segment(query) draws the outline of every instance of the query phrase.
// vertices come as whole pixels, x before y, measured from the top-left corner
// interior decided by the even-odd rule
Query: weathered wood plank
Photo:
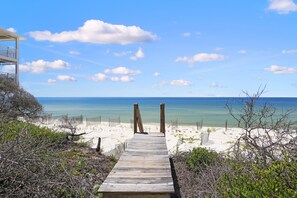
[[[141,177],[137,178],[133,177],[109,177],[104,181],[107,183],[125,184],[168,184],[172,183],[172,177],[149,177],[151,178],[145,177]]]
[[[103,183],[101,186],[99,191],[102,192],[140,192],[145,193],[143,192],[154,193],[173,193],[173,185],[172,183],[166,184],[133,184],[135,185],[127,184],[108,183]],[[104,189],[104,191],[100,190],[103,189]]]
[[[134,171],[126,172],[128,171],[123,172],[121,171],[114,171],[109,174],[109,177],[116,177],[114,178],[121,177],[127,177],[134,178],[144,177],[142,178],[149,177],[168,177],[168,176],[170,173],[170,171],[166,171],[152,172],[148,172]]]
[[[104,198],[169,198],[171,197],[170,194],[166,193],[146,193],[145,195],[142,193],[132,193],[134,194],[128,193],[104,193]]]
[[[156,168],[154,169],[159,168],[170,168],[170,164],[168,163],[157,163],[159,162],[153,163],[139,162],[137,163],[121,161],[122,162],[118,162],[115,166],[115,168],[119,167],[132,168]]]
[[[99,191],[104,193],[104,195],[112,197],[112,195],[120,197],[124,195],[123,193],[127,193],[127,197],[139,194],[141,198],[144,195],[151,197],[159,197],[162,195],[166,196],[174,192],[173,182],[171,173],[171,169],[167,151],[166,140],[163,134],[157,133],[150,134],[135,134],[133,139],[127,141],[127,148],[120,158],[118,162],[115,166],[99,189]]]

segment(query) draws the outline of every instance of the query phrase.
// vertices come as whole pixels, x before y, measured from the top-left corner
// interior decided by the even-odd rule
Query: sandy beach
[[[230,128],[226,129],[222,127],[206,127],[198,128],[195,126],[185,125],[173,126],[169,124],[166,124],[166,141],[169,154],[174,154],[178,152],[182,152],[189,151],[196,147],[202,147],[217,151],[218,152],[224,152],[228,150],[236,140],[242,132],[242,129],[236,128]],[[82,135],[79,141],[83,142],[87,142],[90,147],[96,148],[99,136],[101,139],[101,149],[104,154],[112,154],[114,149],[123,144],[127,140],[133,137],[134,133],[131,123],[110,124],[109,122],[94,123],[90,124],[85,121],[77,126],[77,133],[87,133]],[[151,133],[160,131],[160,127],[158,123],[148,123],[143,126],[145,132]],[[61,131],[58,120],[45,124],[37,124],[39,125],[59,131]]]

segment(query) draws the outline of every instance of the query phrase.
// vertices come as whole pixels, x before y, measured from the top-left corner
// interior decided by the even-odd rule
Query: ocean
[[[111,119],[120,119],[121,122],[130,123],[133,118],[133,104],[138,102],[141,113],[143,123],[159,123],[160,117],[160,104],[165,102],[165,113],[166,123],[177,123],[181,125],[196,125],[196,122],[201,122],[202,120],[204,126],[220,127],[225,126],[226,119],[229,126],[236,126],[236,122],[230,115],[226,106],[227,103],[233,106],[234,112],[238,113],[240,109],[244,107],[244,101],[247,98],[229,98],[221,97],[217,98],[213,97],[191,98],[186,98],[180,97],[176,98],[158,97],[148,97],[144,98],[138,97],[102,97],[98,98],[94,97],[38,97],[38,101],[43,105],[45,112],[54,116],[68,115],[71,116],[77,116],[81,115],[88,118],[101,117],[102,121],[108,121]],[[287,110],[297,110],[297,103],[297,98],[260,98],[258,102],[259,106],[268,103],[277,109],[277,115]],[[291,114],[292,119],[297,120],[297,111],[296,111]]]

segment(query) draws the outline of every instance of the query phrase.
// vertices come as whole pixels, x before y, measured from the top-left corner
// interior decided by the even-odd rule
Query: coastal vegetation
[[[23,88],[19,87],[17,83],[11,78],[4,75],[0,75],[0,124],[21,118],[24,120],[29,120],[35,118],[39,114],[42,112],[42,107],[33,95],[23,89]]]
[[[42,113],[42,107],[32,95],[16,85],[13,80],[6,78],[1,78],[0,83],[0,177],[0,197],[98,197],[98,188],[110,171],[115,163],[114,158],[102,155],[89,147],[85,144],[76,143],[68,138],[69,134],[55,131],[30,124],[30,121],[38,116]]]
[[[290,120],[291,110],[279,113],[273,106],[258,101],[264,90],[259,90],[255,95],[248,95],[243,99],[241,109],[234,110],[231,104],[227,105],[230,115],[238,122],[238,127],[242,128],[243,132],[237,141],[232,142],[233,146],[228,153],[219,153],[198,147],[186,153],[178,152],[172,157],[176,187],[176,196],[187,197],[297,197],[297,123]],[[77,133],[74,120],[64,117],[61,127],[61,131],[54,131],[50,129],[30,124],[30,121],[43,114],[42,107],[32,95],[16,85],[13,81],[7,78],[1,78],[0,87],[0,197],[99,197],[98,189],[116,162],[115,158],[105,156],[88,147],[87,143],[75,143],[82,133]],[[182,141],[195,142],[199,139],[181,137]],[[215,128],[208,128],[207,133],[215,132]]]
[[[248,95],[243,101],[242,109],[238,111],[234,112],[230,103],[228,106],[231,116],[238,121],[238,126],[242,128],[244,132],[238,139],[228,154],[219,154],[214,151],[210,151],[203,148],[196,148],[187,153],[179,153],[173,157],[180,193],[182,197],[297,197],[297,128],[296,122],[290,120],[290,116],[291,110],[276,115],[277,110],[270,105],[265,103],[259,105],[258,100],[264,89],[253,95]]]

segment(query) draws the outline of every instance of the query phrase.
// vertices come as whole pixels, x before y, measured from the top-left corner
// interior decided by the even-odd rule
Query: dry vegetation
[[[50,129],[38,127],[27,122],[22,122],[18,120],[30,121],[38,116],[42,113],[42,107],[32,95],[16,85],[12,79],[0,76],[0,197],[98,197],[98,189],[112,168],[115,162],[114,158],[104,156],[92,149],[88,148],[86,144],[78,143],[74,143],[70,137],[77,134],[57,132],[51,131]]]
[[[253,95],[247,94],[243,101],[242,109],[234,110],[231,105],[227,105],[232,117],[238,121],[238,126],[242,128],[244,132],[234,145],[232,150],[225,156],[219,155],[202,148],[195,149],[188,153],[180,154],[173,157],[176,174],[181,197],[286,197],[297,197],[297,131],[296,122],[290,120],[291,110],[283,112],[279,112],[272,106],[266,103],[260,102],[259,98],[264,91],[264,88]]]
[[[254,95],[248,95],[243,101],[242,109],[234,111],[232,106],[228,105],[231,116],[238,121],[238,126],[244,129],[244,132],[235,144],[232,151],[226,157],[202,148],[197,148],[188,153],[182,153],[172,157],[176,175],[176,184],[177,196],[186,197],[297,197],[297,131],[296,122],[292,122],[289,118],[291,111],[284,112],[280,114],[270,105],[259,103],[258,100],[264,90],[260,90]],[[42,111],[42,107],[34,97],[21,88],[14,84],[12,80],[0,76],[0,197],[98,197],[98,189],[112,168],[115,162],[113,158],[104,156],[89,148],[84,144],[77,144],[73,142],[73,137],[80,136],[76,132],[75,123],[67,118],[61,127],[66,133],[54,132],[46,128],[40,128],[27,122],[21,122],[17,119],[29,121],[39,115]]]
[[[195,197],[221,197],[217,189],[217,184],[221,175],[228,167],[221,160],[217,159],[213,161],[213,163],[207,165],[203,163],[201,164],[202,166],[197,165],[196,172],[187,165],[187,159],[192,153],[181,153],[172,157],[176,174],[176,184],[178,184],[179,189],[177,193],[177,197],[188,197],[186,198]]]
[[[3,197],[98,197],[98,187],[103,181],[111,169],[113,163],[112,159],[99,154],[83,145],[70,142],[65,142],[65,134],[52,132],[49,129],[41,128],[25,123],[12,123],[0,126],[0,154],[1,158],[0,165],[0,196]]]

